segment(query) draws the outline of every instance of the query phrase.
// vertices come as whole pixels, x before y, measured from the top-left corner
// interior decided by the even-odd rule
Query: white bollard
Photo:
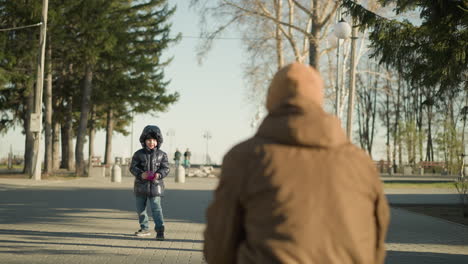
[[[118,164],[114,164],[113,169],[112,167],[112,172],[111,181],[114,182],[120,183],[121,181],[121,169],[119,165]]]
[[[180,165],[176,167],[175,174],[175,182],[182,183],[186,182],[185,181],[185,170],[183,166],[181,165]]]

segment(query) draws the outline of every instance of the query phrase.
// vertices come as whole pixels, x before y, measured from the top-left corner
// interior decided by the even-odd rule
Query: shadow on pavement
[[[464,246],[468,245],[468,229],[464,226],[452,223],[447,221],[432,217],[414,213],[404,210],[396,208],[391,208],[391,219],[389,229],[387,233],[386,243],[407,244],[409,248],[413,245],[422,245],[426,244],[433,245],[451,245]]]
[[[390,204],[456,204],[460,202],[459,194],[386,194],[387,198]]]
[[[194,223],[205,223],[205,212],[212,198],[212,191],[206,190],[167,190],[163,199],[163,204],[164,218],[169,219],[182,220]]]
[[[82,212],[84,217],[88,212],[99,213],[108,212],[111,210],[134,211],[134,204],[131,191],[124,190],[73,188],[56,188],[52,189],[44,188],[38,188],[34,189],[8,189],[0,192],[0,208],[2,216],[0,219],[0,224],[45,223],[55,223],[73,220],[74,221],[79,218]],[[115,219],[109,218],[110,221]]]
[[[119,218],[114,212],[123,211],[135,213],[135,201],[132,189],[77,188],[61,187],[63,188],[19,188],[6,185],[0,185],[0,224],[56,223],[79,220],[81,218],[100,218],[99,213],[103,213],[103,219],[108,218],[109,223]],[[179,222],[204,223],[204,218],[205,212],[212,195],[212,191],[208,190],[167,190],[165,196],[162,200],[165,219],[169,221],[173,220]],[[112,213],[106,217],[106,213]],[[136,214],[134,220],[137,221]],[[130,218],[120,218],[128,220]]]
[[[36,238],[40,237],[41,239],[48,238],[83,238],[102,239],[106,239],[110,240],[112,239],[127,240],[131,240],[140,239],[133,235],[127,234],[105,233],[97,233],[75,232],[58,232],[44,231],[26,230],[22,230],[0,229],[0,235],[27,236],[31,238]],[[5,241],[0,241],[1,242]]]
[[[468,255],[450,254],[437,253],[419,252],[414,252],[392,251],[387,251],[387,257],[385,263],[388,264],[414,264],[418,263],[431,264],[438,264],[442,263],[445,264],[449,264],[468,263]]]
[[[28,236],[30,239],[39,238],[43,239],[48,238],[81,238],[100,239],[113,240],[111,239],[126,240],[149,240],[153,241],[154,237],[153,236],[145,238],[136,237],[132,234],[105,233],[96,233],[74,232],[54,232],[46,231],[24,230],[14,230],[0,229],[0,235]],[[202,243],[202,240],[184,239],[167,239],[163,242],[172,242],[195,243]],[[0,240],[0,242],[10,242],[5,240]],[[24,243],[19,241],[18,241],[18,243]]]

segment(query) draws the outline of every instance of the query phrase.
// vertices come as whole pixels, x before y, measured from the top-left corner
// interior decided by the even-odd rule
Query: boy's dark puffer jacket
[[[160,129],[156,126],[146,126],[143,131],[140,137],[140,142],[143,148],[134,153],[129,171],[135,176],[134,187],[134,193],[138,196],[150,196],[148,197],[162,196],[164,191],[164,184],[163,179],[169,174],[169,166],[167,154],[159,149],[163,141]],[[158,143],[156,148],[152,150],[148,149],[145,144],[145,140],[148,135],[150,135],[157,140]],[[151,181],[142,179],[142,172],[151,171],[158,173],[160,176]]]

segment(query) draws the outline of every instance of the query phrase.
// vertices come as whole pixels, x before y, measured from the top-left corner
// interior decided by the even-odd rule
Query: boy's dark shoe
[[[135,231],[135,235],[139,237],[143,237],[151,235],[151,232],[149,230],[141,229],[139,230],[136,232]]]
[[[165,240],[164,233],[164,227],[160,229],[157,229],[156,232],[156,240],[160,240],[161,241]]]

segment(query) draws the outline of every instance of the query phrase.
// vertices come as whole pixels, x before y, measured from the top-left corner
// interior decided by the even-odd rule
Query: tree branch
[[[285,26],[290,27],[297,30],[305,35],[309,36],[310,34],[306,31],[298,27],[279,20],[273,17],[263,13],[256,11],[250,10],[230,2],[226,2],[225,0],[225,4],[238,9],[248,14],[259,16],[264,18],[269,19],[279,24],[281,24]]]

